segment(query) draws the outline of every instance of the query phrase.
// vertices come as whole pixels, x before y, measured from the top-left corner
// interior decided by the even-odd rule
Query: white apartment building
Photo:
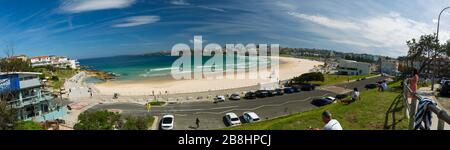
[[[70,59],[66,57],[58,56],[37,56],[39,57],[34,57],[30,59],[32,67],[47,66],[52,66],[62,68],[71,67],[69,68],[75,69],[79,68],[79,63],[75,60]]]
[[[399,65],[398,61],[394,60],[382,60],[380,66],[380,73],[385,73],[391,75],[395,75],[400,72],[398,70]]]
[[[365,75],[370,74],[371,70],[371,64],[363,62],[359,62],[350,60],[339,59],[339,64],[337,68],[339,74],[354,75]]]

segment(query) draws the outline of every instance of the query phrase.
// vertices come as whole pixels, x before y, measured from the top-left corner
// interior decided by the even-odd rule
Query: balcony
[[[53,98],[49,92],[43,92],[41,96],[39,97],[38,95],[24,98],[22,98],[22,101],[19,99],[7,102],[10,105],[14,108],[21,108],[28,105],[32,105],[37,104],[43,101],[50,100],[54,99]]]
[[[20,87],[21,89],[33,87],[40,86],[41,84],[39,78],[34,78],[32,79],[31,79],[20,81]]]

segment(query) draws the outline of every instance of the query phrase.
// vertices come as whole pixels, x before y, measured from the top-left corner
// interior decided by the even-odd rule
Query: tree
[[[16,115],[16,110],[12,108],[4,101],[0,101],[0,130],[12,130],[14,125],[15,124],[17,120]],[[2,99],[0,99],[0,100],[4,100]]]
[[[325,80],[324,75],[320,72],[310,72],[312,73],[307,73],[300,75],[302,76],[294,77],[293,80],[295,83],[303,83],[313,81],[321,81],[323,82]]]
[[[120,119],[121,115],[120,114],[103,110],[104,111],[88,112],[84,112],[78,116],[79,123],[78,121],[78,123],[74,125],[74,129],[77,130],[112,130],[121,127],[117,127],[121,124]]]
[[[441,45],[439,43],[438,39],[436,39],[436,34],[431,34],[429,35],[422,35],[418,41],[416,39],[412,39],[408,41],[407,42],[407,46],[409,47],[408,56],[411,66],[412,67],[414,67],[414,62],[419,62],[419,67],[418,69],[419,73],[424,71],[426,68],[428,66],[439,56],[443,54],[445,51]],[[430,71],[429,66],[427,71]]]

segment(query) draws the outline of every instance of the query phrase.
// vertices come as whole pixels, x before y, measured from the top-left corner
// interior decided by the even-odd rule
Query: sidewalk
[[[423,97],[431,99],[436,102],[439,108],[444,110],[448,113],[449,111],[439,103],[439,100],[435,97],[435,93],[432,92],[430,87],[423,87],[419,89],[418,89],[416,93]],[[431,130],[437,130],[438,120],[437,114],[433,113],[432,120]],[[444,130],[450,130],[450,125],[446,123],[445,122]],[[435,87],[437,87],[436,85]]]

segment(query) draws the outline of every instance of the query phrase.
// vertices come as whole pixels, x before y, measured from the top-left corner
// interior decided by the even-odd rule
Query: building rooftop
[[[7,75],[14,74],[18,74],[21,75],[19,74],[26,75],[40,75],[43,73],[35,72],[0,72],[0,75]]]

